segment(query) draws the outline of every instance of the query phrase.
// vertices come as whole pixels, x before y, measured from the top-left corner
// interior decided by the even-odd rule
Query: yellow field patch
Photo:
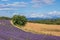
[[[60,25],[52,25],[42,24],[34,23],[30,23],[28,22],[24,27],[20,27],[14,26],[16,27],[27,32],[31,32],[37,34],[44,34],[49,35],[60,36]],[[11,21],[11,23],[12,23],[12,22]]]

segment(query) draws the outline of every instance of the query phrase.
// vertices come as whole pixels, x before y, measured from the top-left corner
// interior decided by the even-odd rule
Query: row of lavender
[[[27,32],[21,30],[17,28],[12,25],[11,24],[9,20],[0,20],[0,40],[60,40],[60,37],[55,36],[51,36],[45,35],[34,34]]]

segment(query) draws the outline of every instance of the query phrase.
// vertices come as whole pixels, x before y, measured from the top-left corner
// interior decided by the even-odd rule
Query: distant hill
[[[10,20],[12,18],[6,17],[0,17],[0,20]]]
[[[47,20],[50,19],[48,20],[60,19],[60,18],[57,17],[53,18],[55,17],[51,18],[41,18],[35,17],[37,18],[27,18],[27,19],[32,21],[35,20]]]
[[[36,20],[41,20],[45,18],[26,18],[29,20],[33,20],[31,21]]]
[[[48,19],[40,18],[28,18],[29,23],[30,22],[37,23],[48,24],[55,24],[60,25],[60,18],[54,18],[50,19],[46,18]]]

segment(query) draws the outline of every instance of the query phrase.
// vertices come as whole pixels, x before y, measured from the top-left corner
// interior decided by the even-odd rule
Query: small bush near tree
[[[12,21],[14,25],[23,26],[27,23],[27,20],[25,16],[15,15],[14,15],[12,19]]]

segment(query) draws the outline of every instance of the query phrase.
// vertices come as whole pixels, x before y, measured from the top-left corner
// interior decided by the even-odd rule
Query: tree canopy
[[[24,16],[18,15],[14,15],[12,19],[13,24],[15,25],[24,26],[27,22],[27,18]]]

